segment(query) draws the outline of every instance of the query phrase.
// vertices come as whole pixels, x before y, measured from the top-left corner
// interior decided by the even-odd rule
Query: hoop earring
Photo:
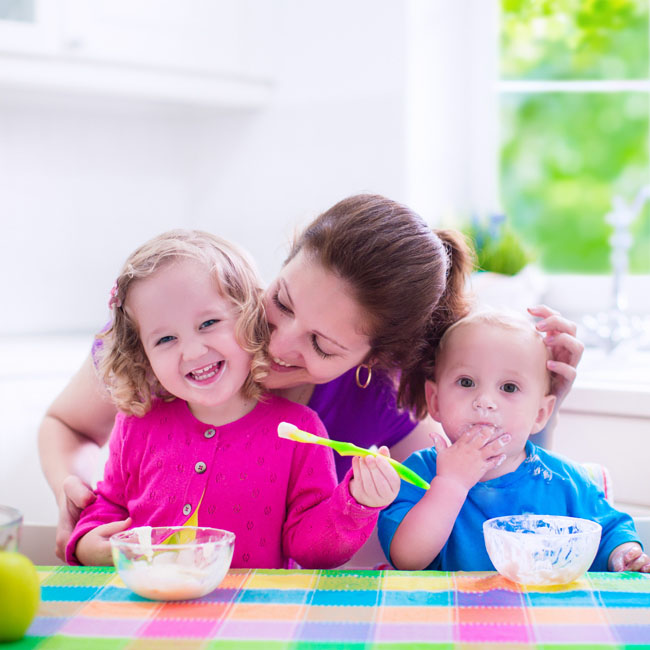
[[[358,387],[362,389],[366,389],[371,382],[372,374],[372,369],[370,365],[366,364],[360,364],[356,370],[356,383]],[[360,378],[360,372],[361,368],[365,368],[367,371],[367,377],[365,383],[361,383]]]

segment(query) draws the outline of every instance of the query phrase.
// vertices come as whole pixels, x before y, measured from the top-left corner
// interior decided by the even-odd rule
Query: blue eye
[[[201,324],[199,328],[199,329],[203,329],[212,325],[219,322],[219,320],[217,319],[209,319]]]
[[[507,393],[514,393],[518,391],[519,391],[519,387],[516,384],[509,382],[502,385],[501,390],[502,390]]]
[[[472,379],[468,377],[463,377],[458,380],[458,383],[461,387],[466,388],[471,388],[475,385]]]
[[[175,337],[173,336],[165,336],[161,338],[156,342],[156,345],[160,345],[171,341],[175,339]]]

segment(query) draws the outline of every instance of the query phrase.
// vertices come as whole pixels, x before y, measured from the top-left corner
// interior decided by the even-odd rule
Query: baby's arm
[[[489,470],[500,464],[505,457],[498,452],[509,439],[507,435],[485,444],[493,433],[492,428],[472,427],[448,448],[441,436],[433,434],[437,449],[436,476],[432,479],[430,488],[418,502],[408,512],[396,530],[390,546],[390,560],[397,569],[410,570],[423,570],[432,563],[448,540],[455,522],[469,491],[482,477]]]
[[[643,552],[642,548],[637,542],[626,542],[616,547],[610,554],[608,562],[608,569],[611,571],[635,571],[645,573],[650,573],[650,558],[647,554]]]
[[[353,477],[349,483],[349,491],[353,498],[361,505],[378,508],[388,506],[396,497],[400,488],[400,479],[396,471],[384,457],[390,457],[390,452],[386,446],[382,446],[379,450],[380,456],[352,457]]]

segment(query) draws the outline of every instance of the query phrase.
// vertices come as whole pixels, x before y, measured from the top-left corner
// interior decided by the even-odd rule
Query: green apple
[[[25,556],[17,552],[0,551],[0,642],[17,640],[22,638],[34,617],[38,608],[40,600],[40,588],[38,574],[32,562]]]

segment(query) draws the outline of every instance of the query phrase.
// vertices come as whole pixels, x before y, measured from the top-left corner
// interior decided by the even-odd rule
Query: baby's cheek
[[[468,428],[469,425],[463,421],[457,420],[452,419],[443,424],[443,428],[446,435],[449,439],[451,443],[456,442]]]

